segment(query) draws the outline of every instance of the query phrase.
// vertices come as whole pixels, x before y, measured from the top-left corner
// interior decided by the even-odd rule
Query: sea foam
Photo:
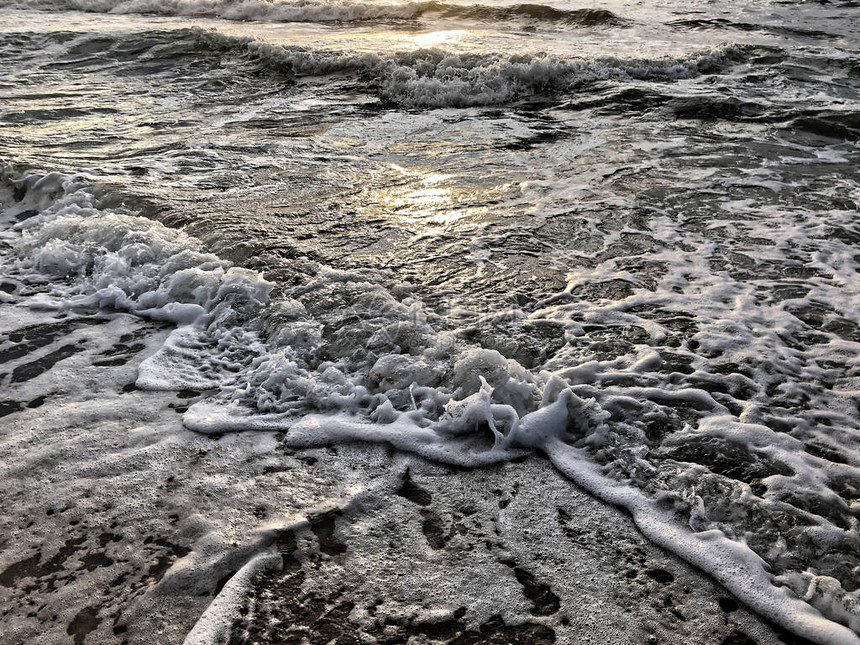
[[[599,387],[589,384],[607,376],[602,367],[581,375],[530,371],[495,351],[471,347],[431,328],[418,301],[402,302],[389,295],[386,307],[362,307],[363,296],[381,288],[357,273],[322,271],[315,280],[316,288],[353,294],[348,308],[332,325],[316,319],[299,301],[271,302],[271,284],[254,272],[237,268],[205,251],[197,239],[141,216],[106,191],[64,175],[6,177],[6,221],[32,209],[39,213],[15,225],[14,254],[6,271],[26,283],[48,285],[47,292],[31,297],[31,306],[61,309],[90,304],[178,324],[162,350],[141,365],[138,385],[150,388],[213,387],[218,393],[193,405],[184,416],[185,426],[205,434],[264,429],[286,431],[286,445],[300,447],[357,441],[383,442],[440,462],[473,468],[543,451],[562,473],[600,498],[628,508],[645,536],[711,574],[758,613],[819,643],[856,644],[857,595],[844,590],[836,579],[784,568],[779,578],[767,571],[774,566],[755,553],[727,522],[718,528],[696,517],[696,503],[650,485],[656,473],[642,441],[614,417],[631,406],[686,404],[712,413],[701,421],[695,439],[709,438],[782,463],[812,491],[828,492],[817,463],[791,436],[778,439],[769,428],[735,420],[706,390]],[[834,544],[849,534],[819,518],[816,542]],[[644,355],[627,373],[648,373],[658,363]],[[220,631],[217,606],[200,628]],[[753,513],[779,503],[762,500],[741,508]]]

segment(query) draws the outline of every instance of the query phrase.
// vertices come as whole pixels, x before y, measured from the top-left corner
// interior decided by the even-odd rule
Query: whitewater
[[[658,643],[860,643],[860,219],[860,13],[853,2],[653,3],[269,2],[250,0],[0,0],[0,478],[7,493],[0,525],[0,632],[3,643]]]

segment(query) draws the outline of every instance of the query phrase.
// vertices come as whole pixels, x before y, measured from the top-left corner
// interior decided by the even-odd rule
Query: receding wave
[[[452,19],[494,22],[507,21],[543,22],[585,27],[622,26],[630,22],[607,10],[590,8],[566,10],[540,4],[521,4],[499,7],[480,4],[466,5],[449,4],[436,0],[415,1],[396,4],[385,4],[370,2],[326,2],[314,1],[284,2],[261,0],[1,0],[0,7],[33,9],[45,11],[80,11],[98,13],[131,14],[152,14],[166,16],[213,17],[237,21],[305,22],[349,22],[414,20],[426,15]]]

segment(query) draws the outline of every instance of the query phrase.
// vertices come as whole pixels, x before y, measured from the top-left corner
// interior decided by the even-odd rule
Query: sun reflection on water
[[[464,41],[468,33],[466,30],[445,30],[441,31],[435,31],[418,34],[411,34],[405,37],[403,44],[405,48],[413,49],[436,48],[446,48],[460,43]]]
[[[391,163],[391,168],[403,176],[404,182],[388,188],[380,195],[379,200],[383,206],[399,219],[416,225],[424,232],[440,232],[460,223],[472,222],[487,209],[483,206],[470,206],[467,202],[471,196],[451,184],[456,179],[453,175],[405,168]]]

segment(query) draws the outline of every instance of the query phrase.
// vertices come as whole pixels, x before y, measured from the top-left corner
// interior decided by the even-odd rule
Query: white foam
[[[191,630],[183,641],[184,645],[220,645],[229,642],[232,627],[245,601],[254,578],[262,572],[279,568],[281,564],[281,555],[272,548],[261,553],[257,553],[231,577]]]
[[[671,551],[710,574],[746,604],[762,615],[794,632],[818,643],[838,645],[856,645],[860,640],[857,634],[825,617],[785,588],[775,587],[763,561],[742,542],[728,539],[720,530],[693,532],[679,527],[670,509],[661,509],[656,501],[646,499],[638,489],[619,485],[607,479],[591,461],[577,450],[558,440],[543,446],[555,466],[572,480],[605,501],[625,507],[632,513],[637,526],[649,540]]]
[[[12,268],[19,273],[34,271],[62,280],[72,280],[71,288],[56,299],[52,293],[38,300],[41,306],[69,307],[95,305],[133,312],[179,324],[205,323],[214,317],[226,315],[225,310],[260,311],[268,302],[268,293],[272,286],[253,272],[234,267],[211,254],[201,252],[199,241],[159,223],[120,211],[100,209],[97,197],[84,188],[77,188],[71,178],[53,176],[50,183],[37,182],[32,186],[33,200],[39,202],[55,191],[61,182],[67,192],[43,210],[40,217],[27,220],[21,224],[22,238],[17,247],[18,259]]]

